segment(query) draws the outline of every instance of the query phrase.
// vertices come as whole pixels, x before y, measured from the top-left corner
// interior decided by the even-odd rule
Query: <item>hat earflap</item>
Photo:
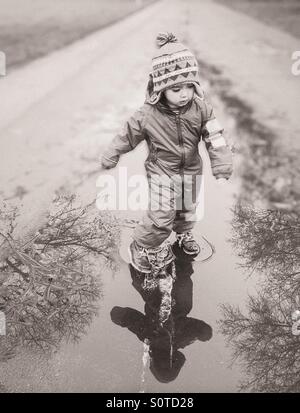
[[[169,88],[166,88],[158,92],[154,92],[154,87],[153,78],[152,74],[149,74],[149,78],[147,86],[146,99],[149,103],[153,105],[157,103],[160,99],[163,91],[167,90]],[[197,94],[200,99],[204,100],[205,97],[204,92],[200,85],[196,82],[190,81],[186,83],[191,83],[194,85],[196,94]]]

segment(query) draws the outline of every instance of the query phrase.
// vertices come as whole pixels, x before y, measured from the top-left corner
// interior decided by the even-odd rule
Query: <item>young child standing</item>
[[[115,167],[121,155],[134,149],[141,141],[146,140],[149,150],[145,165],[149,186],[150,199],[160,192],[164,194],[164,186],[168,187],[169,197],[162,197],[162,203],[169,204],[167,208],[160,204],[159,208],[149,208],[142,221],[135,229],[130,247],[131,263],[137,270],[146,273],[150,273],[154,265],[168,265],[174,258],[172,250],[166,241],[172,231],[175,231],[178,244],[186,254],[196,256],[200,249],[191,232],[195,224],[195,214],[197,202],[184,202],[191,194],[199,191],[196,178],[202,175],[202,162],[198,149],[199,142],[203,139],[210,157],[212,172],[216,179],[228,179],[232,172],[232,156],[230,148],[223,134],[223,129],[215,118],[211,105],[205,100],[200,84],[198,65],[195,57],[188,48],[178,41],[172,33],[160,33],[156,41],[159,50],[152,59],[152,70],[147,90],[147,97],[143,106],[127,121],[122,133],[116,136],[102,156],[102,168],[109,169]],[[178,186],[178,177],[183,179]],[[176,206],[180,202],[180,207]]]

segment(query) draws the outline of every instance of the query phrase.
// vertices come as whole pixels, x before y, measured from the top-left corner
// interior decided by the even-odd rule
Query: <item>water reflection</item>
[[[142,297],[145,302],[144,314],[132,308],[114,307],[111,311],[111,318],[114,323],[129,330],[136,335],[138,339],[149,346],[150,364],[150,370],[156,379],[162,383],[166,383],[175,380],[185,362],[185,355],[179,350],[188,346],[195,341],[207,341],[211,339],[212,335],[212,329],[206,322],[187,316],[192,308],[193,283],[191,277],[193,273],[193,268],[192,263],[177,258],[175,262],[176,270],[176,278],[172,290],[172,303],[170,315],[166,321],[162,323],[160,316],[160,308],[162,300],[162,294],[159,288],[152,290],[148,290],[144,288],[144,277],[139,273],[129,264],[129,267],[132,279],[132,284]]]
[[[76,203],[74,196],[61,196],[56,199],[47,220],[46,224],[23,245],[13,239],[14,220],[16,215],[14,211],[7,211],[0,216],[0,241],[3,246],[5,241],[10,247],[9,254],[0,264],[0,311],[5,315],[6,335],[0,335],[0,361],[7,361],[16,354],[18,347],[24,346],[45,352],[56,350],[63,341],[77,342],[86,333],[87,329],[98,312],[99,300],[101,296],[101,283],[99,277],[99,268],[104,267],[108,260],[109,249],[114,247],[117,229],[116,222],[108,215],[99,215],[92,204],[83,207]]]
[[[249,274],[256,272],[261,278],[257,294],[250,296],[247,303],[247,314],[243,313],[240,308],[227,304],[222,306],[222,318],[220,322],[221,331],[226,337],[233,350],[234,359],[239,359],[243,363],[247,377],[241,384],[240,389],[261,392],[300,392],[300,343],[299,339],[300,329],[300,222],[298,214],[267,210],[257,210],[247,206],[238,205],[234,212],[232,242],[238,254],[242,259],[242,265]]]

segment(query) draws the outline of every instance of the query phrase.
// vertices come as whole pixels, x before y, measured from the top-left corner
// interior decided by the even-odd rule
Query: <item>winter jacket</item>
[[[120,156],[134,149],[141,141],[146,140],[149,149],[149,153],[144,165],[148,176],[154,174],[166,174],[170,176],[177,174],[184,174],[189,175],[202,174],[202,161],[199,154],[198,147],[199,142],[203,139],[209,155],[213,175],[217,178],[229,178],[232,173],[232,153],[227,141],[223,134],[223,129],[215,118],[212,107],[207,101],[200,98],[195,94],[192,100],[186,105],[176,112],[168,107],[162,100],[155,105],[146,102],[126,123],[122,132],[115,137],[103,154],[106,165],[110,162],[113,167],[117,164]]]

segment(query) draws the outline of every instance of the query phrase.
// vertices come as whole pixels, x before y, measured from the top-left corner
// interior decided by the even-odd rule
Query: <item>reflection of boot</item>
[[[147,257],[146,248],[145,248],[141,246],[135,241],[134,241],[130,244],[129,249],[129,253],[132,266],[138,271],[145,273],[150,273],[151,271],[151,267]]]
[[[190,232],[186,232],[184,233],[177,233],[176,236],[177,241],[180,248],[182,248],[185,253],[189,255],[198,255],[200,251],[200,247],[199,246],[195,240],[192,233]]]
[[[175,260],[175,256],[172,250],[171,246],[169,242],[165,242],[156,248],[148,249],[147,250],[148,259],[152,269],[153,270],[158,272],[163,270],[166,269],[169,264]]]
[[[141,246],[134,240],[129,247],[129,252],[131,259],[131,263],[134,268],[139,271],[145,273],[151,273],[154,269],[154,271],[158,271],[163,269],[167,267],[175,258],[172,250],[170,244],[165,242],[158,247],[154,248],[145,248]]]

